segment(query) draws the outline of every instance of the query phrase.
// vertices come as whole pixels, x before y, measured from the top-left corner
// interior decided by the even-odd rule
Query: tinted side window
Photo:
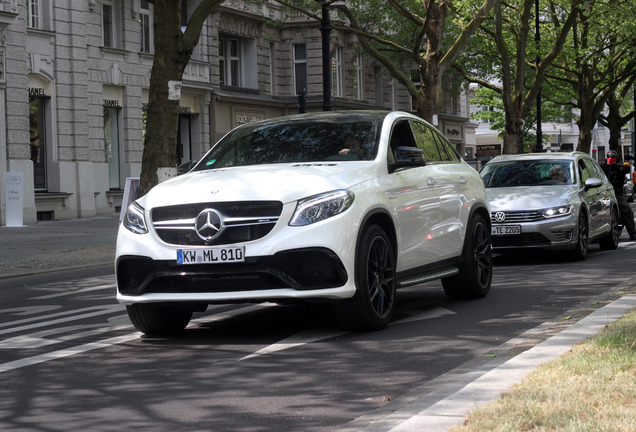
[[[437,130],[432,130],[440,146],[445,151],[441,154],[446,154],[446,158],[445,160],[449,161],[458,162],[461,158],[459,154],[453,145]]]
[[[585,162],[592,176],[600,179],[603,180],[605,179],[605,175],[600,167],[596,162],[589,160],[586,159]]]
[[[583,160],[579,160],[578,163],[579,171],[582,184],[585,184],[585,182],[588,178],[593,177],[592,173],[586,165]]]
[[[411,125],[416,143],[417,147],[422,150],[424,158],[428,162],[438,162],[446,160],[446,156],[440,152],[440,148],[432,130],[426,125],[419,122],[411,121]]]

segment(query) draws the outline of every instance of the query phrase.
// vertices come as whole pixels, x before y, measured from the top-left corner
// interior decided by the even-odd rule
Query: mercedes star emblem
[[[210,241],[217,237],[220,234],[222,226],[221,217],[217,211],[213,209],[203,209],[198,215],[195,220],[195,230],[200,238],[205,241]]]

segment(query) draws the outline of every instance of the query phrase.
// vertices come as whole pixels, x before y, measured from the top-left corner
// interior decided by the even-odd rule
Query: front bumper
[[[566,250],[575,247],[578,237],[577,225],[578,215],[574,213],[566,217],[532,222],[510,223],[499,224],[493,221],[492,222],[493,227],[500,225],[520,225],[521,229],[521,234],[515,235],[492,235],[492,245],[493,249],[531,248],[537,248],[559,250]]]
[[[152,301],[173,301],[177,300],[213,302],[217,301],[283,298],[302,298],[322,291],[324,296],[329,296],[329,292],[347,284],[348,278],[343,264],[336,254],[326,248],[307,248],[280,252],[270,256],[250,257],[243,263],[177,265],[174,260],[154,260],[148,257],[127,255],[118,258],[116,264],[118,299],[124,303]]]

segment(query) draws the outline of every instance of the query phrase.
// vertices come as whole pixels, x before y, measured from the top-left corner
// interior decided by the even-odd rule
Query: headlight
[[[144,210],[140,205],[134,202],[128,207],[123,223],[124,227],[134,233],[140,234],[144,234],[148,232],[147,226],[145,221]]]
[[[572,213],[574,206],[570,204],[544,209],[540,211],[544,218],[552,218],[566,216],[570,215]]]
[[[290,226],[302,226],[312,224],[339,214],[347,210],[353,202],[355,197],[352,192],[345,190],[338,190],[310,197],[299,201],[294,214],[289,223]]]

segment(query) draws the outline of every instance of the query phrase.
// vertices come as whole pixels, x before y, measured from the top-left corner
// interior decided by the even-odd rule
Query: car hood
[[[327,163],[302,163],[232,167],[193,172],[179,176],[157,185],[147,194],[139,200],[140,204],[147,209],[168,205],[176,205],[188,203],[257,200],[274,200],[286,203],[332,190],[349,188],[354,185],[376,177],[378,168],[371,160],[361,162]]]
[[[578,187],[575,184],[570,186],[547,186],[491,188],[486,188],[486,193],[491,211],[508,211],[538,209],[546,208],[556,206],[573,201],[577,194]]]

